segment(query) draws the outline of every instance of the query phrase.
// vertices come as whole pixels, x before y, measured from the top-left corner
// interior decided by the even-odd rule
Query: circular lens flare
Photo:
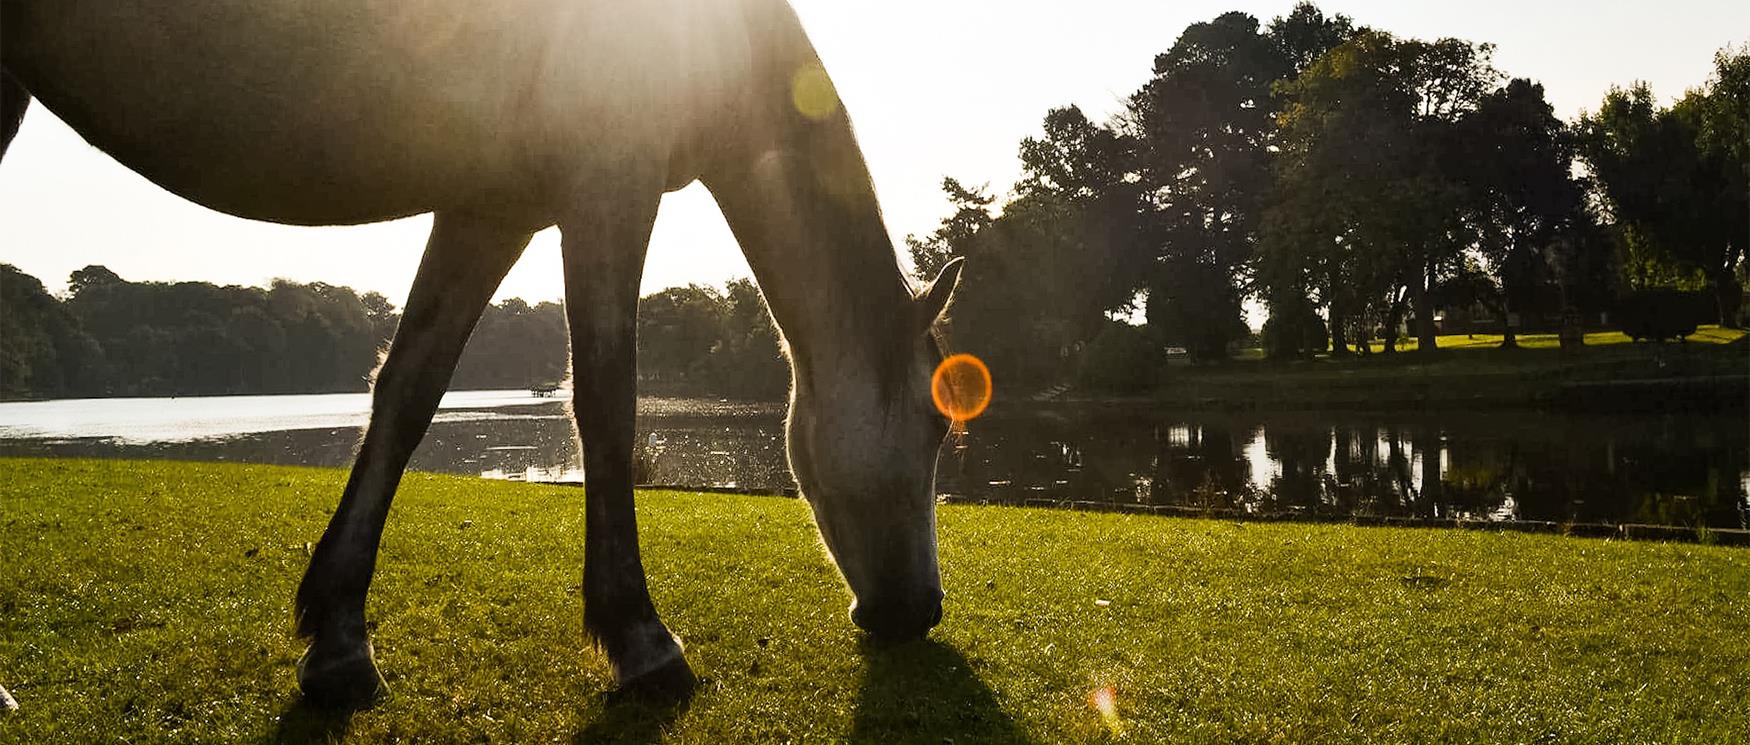
[[[822,120],[830,116],[838,109],[839,103],[835,88],[823,68],[816,65],[810,65],[797,70],[791,82],[792,102],[796,109],[809,119]]]
[[[1090,692],[1088,699],[1089,706],[1097,712],[1103,722],[1114,735],[1122,734],[1122,724],[1118,710],[1117,693],[1113,686],[1107,685],[1096,689]]]
[[[981,415],[989,405],[992,395],[992,380],[988,367],[976,357],[970,354],[961,353],[950,356],[943,360],[933,374],[931,388],[933,401],[939,412],[956,423],[963,423]]]

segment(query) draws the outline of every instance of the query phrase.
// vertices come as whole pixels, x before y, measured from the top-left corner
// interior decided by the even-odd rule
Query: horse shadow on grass
[[[350,729],[352,716],[358,710],[325,708],[312,704],[299,695],[281,710],[271,741],[277,745],[303,745],[341,741]]]
[[[572,741],[575,745],[602,743],[653,743],[661,741],[669,727],[684,714],[690,704],[695,691],[690,690],[662,698],[621,692],[602,693],[600,711],[589,723],[574,734]]]
[[[862,646],[866,666],[848,743],[944,742],[985,742],[1026,743],[1029,739],[999,704],[995,695],[957,650],[934,639],[886,646],[866,639]]]

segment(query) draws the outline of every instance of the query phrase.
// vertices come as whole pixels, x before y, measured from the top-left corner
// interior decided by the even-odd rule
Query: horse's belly
[[[207,207],[253,219],[306,224],[344,224],[386,219],[464,204],[480,195],[513,191],[538,147],[527,118],[516,115],[534,81],[533,52],[506,41],[507,30],[454,29],[422,48],[406,35],[439,33],[425,20],[405,31],[386,30],[382,16],[359,17],[356,3],[237,2],[212,0],[202,3],[6,3],[5,66],[39,99],[92,144],[162,187]],[[447,6],[426,11],[462,14],[462,25],[499,22]],[[180,12],[199,5],[207,17]]]

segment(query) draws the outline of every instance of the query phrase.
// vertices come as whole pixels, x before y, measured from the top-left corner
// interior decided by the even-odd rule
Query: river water
[[[1750,528],[1750,430],[1743,415],[1593,416],[1531,411],[1381,414],[1176,412],[1129,405],[1056,403],[993,410],[942,446],[938,490],[959,499],[1014,503],[1066,500],[1340,518],[1357,516],[1621,523]],[[347,466],[368,412],[368,394],[69,400],[0,403],[0,455],[155,458],[328,466]],[[792,486],[784,458],[781,405],[653,398],[640,401],[638,422],[645,483],[778,491]],[[468,391],[447,395],[430,432],[412,460],[413,469],[536,481],[581,481],[575,442],[562,403],[517,391]]]

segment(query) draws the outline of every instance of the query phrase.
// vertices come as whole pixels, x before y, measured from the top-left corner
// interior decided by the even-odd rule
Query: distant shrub
[[[1711,319],[1708,298],[1700,292],[1665,289],[1651,289],[1632,292],[1619,301],[1616,316],[1620,330],[1631,339],[1661,341],[1667,339],[1681,339],[1694,332],[1699,325]]]
[[[1114,393],[1134,393],[1148,390],[1160,382],[1164,368],[1162,352],[1146,328],[1118,322],[1114,322],[1107,325],[1082,352],[1077,377],[1080,387],[1096,391]]]

